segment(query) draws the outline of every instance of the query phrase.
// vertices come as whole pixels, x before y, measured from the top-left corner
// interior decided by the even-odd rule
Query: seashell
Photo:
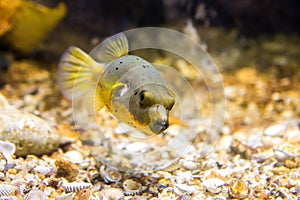
[[[122,179],[122,175],[121,174],[117,169],[111,168],[108,167],[103,165],[103,166],[100,167],[100,174],[103,179],[105,183],[112,183],[120,181]]]
[[[119,188],[107,188],[105,189],[104,189],[98,192],[95,192],[96,197],[97,197],[102,200],[123,200],[124,198],[123,190]]]
[[[189,200],[190,199],[188,194],[185,193],[180,195],[179,196],[176,200]]]
[[[123,182],[123,184],[124,194],[127,195],[133,195],[140,194],[142,192],[143,188],[142,189],[142,184],[139,183],[131,179],[128,179]]]
[[[192,181],[193,177],[193,176],[191,172],[192,171],[187,171],[181,172],[183,171],[178,171],[175,178],[176,183],[179,183],[180,184]]]
[[[10,142],[0,140],[0,152],[1,152],[5,155],[12,155],[14,154],[16,149],[14,144]]]
[[[45,186],[49,186],[56,189],[61,186],[62,182],[62,180],[58,178],[52,177],[48,177],[50,178],[46,178],[42,181]]]
[[[61,144],[74,141],[69,138],[65,137],[61,135],[54,129],[44,120],[40,118],[29,113],[19,111],[11,107],[4,106],[6,107],[0,109],[0,140],[8,141],[14,144],[16,148],[15,154],[18,156],[25,156],[31,154],[37,155],[48,154],[52,152],[58,148]]]
[[[0,196],[0,200],[18,200],[21,199],[16,196],[2,196],[1,198]]]
[[[274,124],[276,125],[272,125],[265,129],[264,133],[265,135],[274,137],[277,136],[282,136],[284,131],[285,131],[286,127],[286,125],[282,124]]]
[[[279,162],[283,162],[287,160],[291,160],[295,158],[300,157],[300,149],[298,145],[299,144],[294,144],[286,143],[274,148],[273,147],[274,155],[275,159],[279,161]]]
[[[235,154],[239,154],[242,158],[251,159],[251,158],[253,155],[253,154],[257,153],[257,150],[249,146],[244,144],[240,141],[236,139],[233,139],[230,145],[230,151]]]
[[[12,162],[12,155],[15,153],[16,149],[14,144],[10,142],[6,141],[4,141],[0,140],[0,153],[2,154],[6,161],[6,165],[4,170],[7,170],[8,165]]]
[[[189,194],[192,194],[198,190],[200,189],[195,186],[191,186],[184,184],[174,184],[175,188],[176,187],[182,191],[183,191]]]
[[[190,199],[191,200],[202,200],[206,199],[206,197],[204,193],[199,191],[198,191],[194,193]]]
[[[229,186],[229,193],[231,196],[231,197],[239,199],[243,199],[247,197],[248,197],[249,193],[249,186],[248,182],[241,180],[235,180],[231,182]]]
[[[30,191],[26,197],[25,200],[46,200],[46,194],[40,190],[36,189],[34,189]]]
[[[293,195],[289,192],[288,188],[282,187],[280,187],[276,190],[284,196],[282,197],[286,197],[283,199],[294,199],[294,195]]]
[[[83,189],[87,189],[92,187],[92,184],[88,183],[80,182],[82,183],[74,182],[72,183],[63,183],[62,186],[65,190],[67,192],[78,192]]]
[[[149,147],[149,145],[143,142],[134,142],[132,143],[127,145],[125,148],[127,151],[135,153],[142,153],[146,152]]]
[[[194,161],[188,160],[184,161],[183,161],[182,165],[185,169],[190,170],[195,170],[197,167],[197,165]]]
[[[293,194],[300,194],[300,186],[298,186],[290,188],[290,192]]]
[[[76,194],[74,193],[66,193],[68,194],[63,194],[55,197],[55,200],[73,200],[73,199]]]
[[[3,197],[10,196],[14,195],[19,192],[19,187],[15,186],[16,185],[6,184],[0,184],[0,197]]]
[[[92,194],[92,191],[91,193],[90,189],[83,189],[79,191],[76,195],[73,200],[90,200],[90,198]]]
[[[224,181],[218,178],[211,178],[204,180],[203,183],[204,188],[208,191],[215,194],[220,193],[222,191],[222,187],[225,183]]]
[[[76,164],[78,164],[82,163],[84,159],[83,155],[79,152],[75,150],[70,150],[65,153],[64,154],[65,157],[72,162]]]
[[[99,170],[95,167],[92,166],[88,168],[88,173],[89,179],[91,182],[91,183],[95,184],[99,182],[101,180],[101,176]]]
[[[53,173],[53,171],[52,167],[48,167],[40,165],[38,166],[36,166],[33,170],[34,172],[39,173],[45,175],[47,175],[51,173],[52,171]]]

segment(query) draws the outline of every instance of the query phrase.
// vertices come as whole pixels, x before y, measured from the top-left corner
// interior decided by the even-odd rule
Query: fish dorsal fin
[[[128,53],[129,50],[127,37],[124,33],[120,33],[108,38],[94,48],[90,54],[96,61],[104,63],[107,63]]]

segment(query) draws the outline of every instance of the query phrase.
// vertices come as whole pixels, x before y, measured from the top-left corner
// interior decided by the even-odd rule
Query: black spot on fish
[[[145,64],[144,66],[143,64],[143,68],[146,68]]]
[[[134,90],[134,95],[137,95],[138,91],[136,90]]]
[[[115,70],[118,70],[120,68],[116,67]]]
[[[124,62],[120,61],[119,64],[122,64]]]
[[[114,111],[117,113],[118,111],[115,109]]]
[[[136,58],[136,60],[139,60],[139,58]]]

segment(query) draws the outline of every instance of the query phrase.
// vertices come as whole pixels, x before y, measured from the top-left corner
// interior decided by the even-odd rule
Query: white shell
[[[55,200],[72,200],[76,194],[74,193],[70,193],[61,195],[55,197]]]
[[[143,142],[133,142],[135,143],[128,144],[125,149],[130,152],[136,152],[134,153],[139,152],[146,152],[149,147],[148,144],[147,144]]]
[[[35,172],[40,173],[44,175],[46,175],[50,173],[51,171],[52,173],[52,168],[50,167],[48,167],[40,165],[38,166],[37,166],[32,170]]]
[[[92,184],[88,183],[82,183],[84,182],[80,183],[75,182],[73,183],[63,183],[62,186],[65,190],[67,192],[79,192],[81,189],[92,188]]]
[[[222,191],[222,187],[225,183],[224,181],[218,178],[211,178],[204,180],[203,185],[205,189],[212,193],[216,194],[221,192]]]
[[[76,164],[82,163],[84,159],[83,155],[79,152],[75,150],[71,150],[67,151],[64,155],[67,159]]]
[[[190,194],[191,194],[197,191],[198,188],[194,186],[190,186],[185,184],[175,184],[173,185],[182,191],[186,192]]]
[[[5,197],[0,197],[0,200],[18,200],[20,199],[16,196],[3,196]]]
[[[14,195],[19,188],[17,186],[9,184],[7,184],[3,183],[5,184],[0,184],[0,197],[4,197]]]
[[[128,179],[123,182],[123,186],[125,195],[135,195],[141,193],[143,189],[142,184],[139,183],[131,179]]]
[[[36,189],[34,189],[30,191],[26,197],[25,200],[46,200],[46,194],[40,190]]]
[[[8,155],[12,155],[14,154],[16,149],[14,144],[10,142],[0,140],[0,152],[2,152],[4,154]]]
[[[110,168],[106,166],[104,166],[104,165],[100,167],[100,174],[103,179],[105,183],[112,183],[120,181],[122,179],[122,175],[121,174],[118,170],[114,168]]]
[[[122,200],[124,199],[124,195],[122,190],[119,188],[107,188],[105,189],[104,189],[100,191],[95,193],[96,196],[103,200]]]
[[[270,136],[282,136],[283,132],[286,128],[286,126],[282,124],[274,124],[276,125],[272,125],[267,128],[264,132],[265,135]]]

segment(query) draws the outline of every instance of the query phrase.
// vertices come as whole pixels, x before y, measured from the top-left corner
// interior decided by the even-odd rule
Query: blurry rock
[[[29,154],[39,155],[51,153],[59,147],[59,145],[72,141],[72,139],[63,136],[55,129],[50,126],[47,122],[40,118],[29,113],[23,112],[10,107],[5,98],[0,94],[0,140],[8,141],[12,143],[16,146],[16,150],[15,154],[18,156],[25,156]]]
[[[70,182],[74,181],[79,172],[78,166],[67,160],[61,159],[57,159],[55,162],[55,164],[57,168],[57,176],[59,177],[63,177]]]
[[[257,73],[255,68],[252,68],[248,67],[246,68],[240,69],[236,74],[237,79],[242,83],[245,84],[254,84],[257,79]]]
[[[5,75],[6,82],[15,84],[24,83],[30,84],[31,83],[39,83],[43,81],[47,81],[50,79],[50,75],[49,71],[46,70],[39,67],[37,63],[30,61],[23,61],[19,62],[17,61],[12,63],[8,69],[7,73]]]

